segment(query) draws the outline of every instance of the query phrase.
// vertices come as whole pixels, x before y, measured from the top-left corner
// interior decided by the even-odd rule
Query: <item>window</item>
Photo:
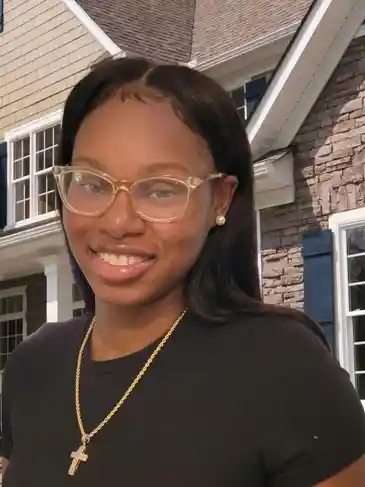
[[[239,113],[244,120],[247,120],[253,112],[261,100],[265,93],[268,85],[269,79],[270,74],[264,74],[245,82],[242,86],[235,89],[231,91],[231,97],[235,104]]]
[[[337,331],[337,342],[340,362],[350,373],[365,407],[365,208],[331,216],[330,224],[335,236],[336,276]]]
[[[8,162],[8,179],[9,183],[8,206],[8,225],[12,226],[17,224],[55,215],[56,205],[56,197],[55,184],[51,169],[57,159],[58,143],[60,132],[60,123],[51,119],[46,123],[39,123],[19,130],[7,136],[9,153]]]
[[[0,292],[0,371],[4,369],[7,360],[14,348],[25,338],[26,332],[26,300],[25,289],[17,289]]]
[[[78,317],[83,315],[84,313],[85,304],[80,289],[75,282],[74,282],[72,286],[73,306],[73,318]]]

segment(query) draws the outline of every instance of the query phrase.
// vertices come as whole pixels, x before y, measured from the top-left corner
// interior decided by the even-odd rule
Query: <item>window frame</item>
[[[4,230],[22,227],[40,221],[48,220],[57,216],[57,211],[55,210],[39,215],[35,216],[16,222],[15,211],[14,171],[13,150],[13,143],[24,137],[34,137],[37,132],[45,130],[61,123],[62,117],[62,110],[59,110],[46,116],[19,127],[10,131],[5,134],[5,140],[7,144],[7,185],[8,189],[7,194],[7,225]],[[35,151],[33,147],[30,154],[30,186],[34,183],[35,166]],[[36,200],[39,196],[34,192],[30,194],[30,202],[31,208],[37,208]]]
[[[365,312],[351,311],[347,309],[349,301],[348,270],[348,260],[346,240],[346,231],[365,224],[365,208],[358,208],[360,209],[350,210],[329,216],[329,227],[333,233],[334,268],[335,318],[335,332],[337,356],[342,367],[346,369],[349,373],[354,386],[355,384],[355,358],[354,354],[355,350],[353,334],[352,318],[361,315],[365,315]],[[361,401],[365,409],[365,400]]]
[[[0,315],[0,326],[4,322],[10,319],[23,319],[22,336],[23,334],[22,341],[26,338],[28,333],[27,320],[27,286],[21,286],[19,287],[13,287],[5,289],[0,289],[0,298],[6,298],[14,296],[22,296],[23,304],[23,312],[12,313],[4,315]],[[0,369],[0,398],[2,394],[2,376],[5,369]]]

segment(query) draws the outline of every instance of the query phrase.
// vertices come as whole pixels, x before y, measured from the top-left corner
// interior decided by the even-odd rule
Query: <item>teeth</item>
[[[100,259],[106,262],[111,265],[120,266],[130,266],[138,264],[142,262],[147,259],[141,257],[135,256],[122,255],[118,255],[106,253],[100,253],[97,255],[101,258]]]

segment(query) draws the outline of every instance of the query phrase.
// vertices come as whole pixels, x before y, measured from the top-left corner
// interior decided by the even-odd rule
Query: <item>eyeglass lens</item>
[[[134,208],[137,213],[148,218],[156,220],[165,220],[179,217],[184,211],[189,197],[189,188],[184,182],[166,177],[155,177],[139,181],[130,186],[130,192]],[[63,172],[59,177],[59,182],[63,196],[69,207],[76,212],[88,215],[95,215],[100,214],[106,210],[110,205],[114,197],[114,187],[111,182],[99,175],[83,170]]]

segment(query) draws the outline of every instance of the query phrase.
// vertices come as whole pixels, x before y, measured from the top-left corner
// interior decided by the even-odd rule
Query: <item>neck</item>
[[[162,300],[136,307],[127,307],[115,306],[108,303],[96,301],[95,314],[95,324],[91,340],[91,346],[92,358],[97,361],[110,360],[131,354],[143,349],[165,334],[171,327],[184,310],[185,307],[181,293],[178,295],[171,295]]]

